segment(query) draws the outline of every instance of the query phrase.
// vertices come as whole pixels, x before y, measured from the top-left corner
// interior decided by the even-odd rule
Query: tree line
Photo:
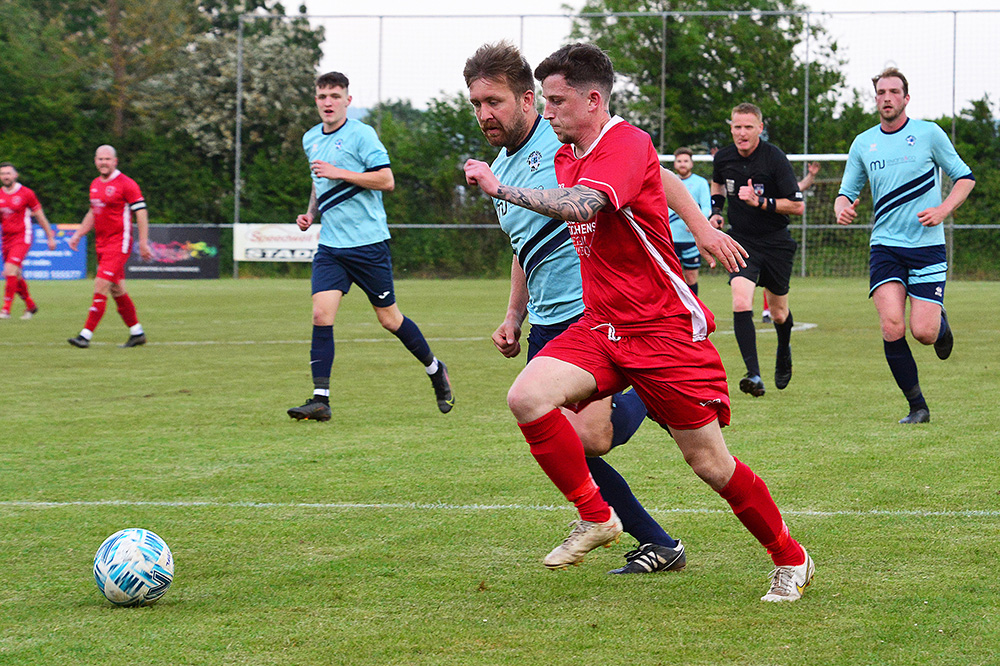
[[[233,221],[234,130],[239,16],[250,13],[258,18],[245,22],[241,222],[286,222],[302,211],[310,185],[300,146],[301,133],[317,121],[311,98],[325,35],[306,20],[306,6],[293,13],[273,0],[0,0],[0,123],[0,159],[16,163],[23,181],[37,190],[53,222],[79,222],[87,208],[85,186],[93,177],[93,148],[104,142],[118,147],[124,170],[137,178],[152,206],[154,222],[227,224]],[[620,74],[611,109],[648,132],[666,153],[683,144],[706,150],[730,143],[726,121],[734,103],[751,100],[763,109],[769,139],[791,154],[803,150],[806,63],[796,54],[807,33],[812,54],[809,64],[810,152],[846,152],[854,135],[878,121],[857,90],[845,96],[844,61],[820,23],[805,24],[801,16],[780,13],[806,10],[803,6],[782,0],[587,0],[566,39],[593,41],[608,52]],[[469,156],[490,161],[496,152],[483,139],[464,94],[441,95],[420,109],[407,100],[391,100],[372,109],[365,121],[376,126],[392,160],[397,189],[384,198],[391,224],[495,224],[492,206],[478,192],[465,188],[460,166]],[[394,230],[396,270],[405,275],[502,275],[509,269],[510,249],[502,232],[456,230]],[[1000,210],[1000,144],[994,102],[986,97],[972,103],[956,119],[956,147],[975,173],[980,185],[955,217],[963,224],[992,223]],[[983,274],[996,274],[1000,234],[986,234],[969,250],[968,233],[955,253],[971,251]],[[729,12],[725,14],[660,17],[661,11]],[[593,17],[598,12],[646,12],[651,16]],[[937,119],[950,134],[951,118]]]

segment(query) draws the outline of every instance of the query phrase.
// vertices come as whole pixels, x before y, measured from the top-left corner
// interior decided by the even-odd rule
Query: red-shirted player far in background
[[[22,264],[32,244],[32,218],[37,219],[45,232],[50,250],[56,250],[55,235],[34,192],[18,182],[18,172],[12,163],[6,162],[0,164],[0,225],[2,229],[2,252],[4,284],[4,299],[0,319],[10,319],[10,312],[15,293],[23,299],[26,309],[21,319],[30,320],[38,309],[29,292],[27,284],[23,277]]]
[[[566,45],[540,63],[533,73],[541,83],[545,104],[544,115],[563,144],[554,161],[559,188],[544,190],[503,186],[484,162],[469,160],[465,166],[466,181],[493,197],[567,222],[581,265],[585,311],[581,319],[548,344],[523,370],[508,392],[508,403],[539,465],[580,514],[580,526],[563,545],[580,555],[616,540],[623,529],[588,472],[581,441],[560,407],[573,406],[612,394],[631,384],[649,409],[649,416],[670,432],[693,471],[728,502],[743,525],[764,545],[776,565],[765,601],[795,601],[812,579],[814,566],[806,551],[792,538],[764,482],[728,452],[721,430],[731,416],[724,364],[707,336],[715,329],[714,317],[683,281],[681,267],[673,250],[658,157],[649,135],[608,112],[615,74],[609,57],[595,45]],[[705,249],[732,271],[742,264],[741,249],[735,241],[702,219],[695,237],[705,234]]]
[[[76,337],[67,340],[71,345],[81,348],[88,348],[94,331],[104,314],[109,294],[114,298],[118,312],[129,329],[129,337],[122,347],[133,347],[146,344],[146,337],[137,316],[135,307],[124,286],[125,266],[132,248],[132,216],[134,212],[139,234],[139,251],[142,259],[149,259],[152,255],[149,245],[148,214],[143,196],[137,183],[117,169],[118,160],[115,149],[109,145],[102,145],[95,151],[95,165],[100,175],[92,182],[89,189],[90,207],[79,228],[67,242],[76,251],[79,241],[94,228],[96,253],[98,261],[93,300],[84,327]]]

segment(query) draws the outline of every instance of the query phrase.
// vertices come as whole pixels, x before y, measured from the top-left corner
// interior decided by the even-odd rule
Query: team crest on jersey
[[[15,196],[12,198],[12,202],[15,206],[19,206],[21,202],[21,200],[20,196]]]
[[[342,149],[343,144],[343,140],[339,138],[335,140],[334,147],[335,150],[339,150]]]
[[[542,156],[540,151],[535,150],[528,155],[527,162],[528,166],[531,172],[537,171],[540,166]]]
[[[916,142],[916,138],[912,135],[910,135],[906,137],[906,142],[908,146],[914,146]]]
[[[872,143],[870,146],[869,152],[877,152],[877,143]]]
[[[105,195],[109,197],[113,196],[115,193],[115,187],[111,185],[105,187]]]

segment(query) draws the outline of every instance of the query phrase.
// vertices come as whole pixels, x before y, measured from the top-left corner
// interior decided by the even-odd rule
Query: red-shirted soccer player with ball
[[[93,228],[95,232],[95,244],[98,262],[93,299],[85,325],[78,336],[67,340],[71,345],[81,348],[88,348],[94,331],[104,314],[109,294],[114,298],[118,312],[129,329],[130,335],[122,347],[133,347],[146,344],[146,337],[137,316],[135,307],[124,286],[125,266],[132,248],[132,212],[138,227],[140,257],[148,260],[152,255],[149,245],[148,214],[142,193],[137,183],[117,169],[118,160],[115,149],[109,145],[102,145],[95,151],[95,165],[100,175],[90,184],[90,208],[79,228],[67,242],[76,251],[79,241]]]
[[[672,244],[658,158],[648,134],[609,114],[609,100],[615,76],[610,59],[596,45],[570,44],[556,51],[534,69],[545,99],[544,115],[564,146],[556,153],[555,168],[560,189],[540,190],[502,186],[485,163],[471,160],[464,165],[467,181],[493,197],[566,221],[582,265],[584,316],[546,346],[523,370],[508,393],[508,403],[540,467],[580,512],[580,524],[563,545],[579,555],[615,540],[623,529],[590,476],[579,437],[559,408],[613,394],[631,384],[649,409],[649,415],[670,433],[695,473],[727,501],[738,518],[769,552],[775,565],[764,601],[795,601],[813,577],[813,562],[802,547],[792,538],[764,482],[728,452],[721,430],[731,416],[725,369],[708,336],[715,328],[713,316],[685,284]],[[732,270],[742,261],[738,245],[716,229],[717,237],[704,247]]]
[[[0,165],[0,227],[2,231],[2,249],[4,285],[4,296],[0,319],[9,319],[11,307],[15,294],[21,296],[25,303],[26,309],[21,319],[31,319],[38,309],[29,292],[27,284],[23,277],[22,265],[32,243],[32,218],[37,219],[46,233],[49,250],[56,250],[55,235],[34,192],[17,182],[19,174],[13,164],[5,162]]]

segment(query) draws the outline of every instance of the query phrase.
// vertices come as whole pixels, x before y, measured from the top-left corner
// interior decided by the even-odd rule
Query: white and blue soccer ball
[[[172,583],[174,570],[172,553],[164,540],[151,531],[139,528],[128,528],[115,533],[104,541],[95,555],[93,571],[97,586],[108,600],[119,606],[139,606],[150,605],[163,596]]]

